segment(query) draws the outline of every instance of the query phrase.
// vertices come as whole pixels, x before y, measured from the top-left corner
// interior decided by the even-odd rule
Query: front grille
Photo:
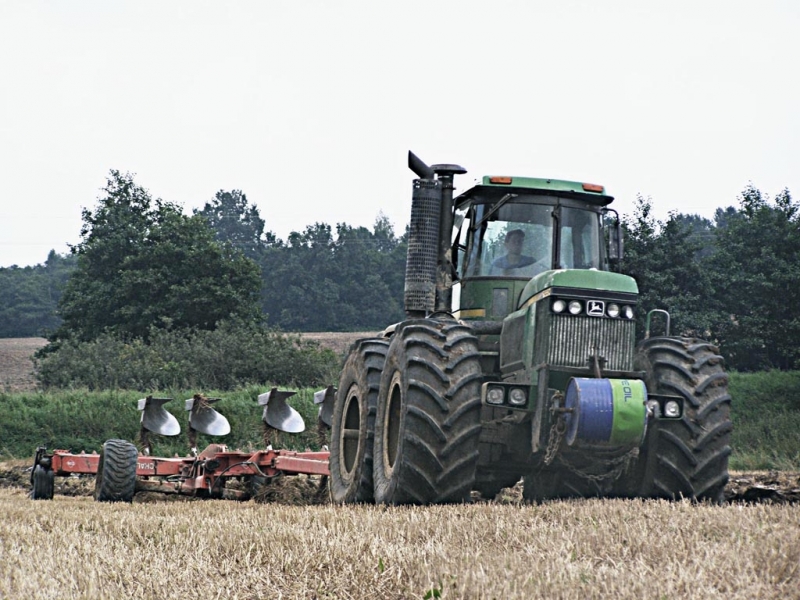
[[[598,317],[578,317],[567,315],[551,315],[549,320],[548,351],[546,360],[551,366],[590,367],[589,357],[596,354],[606,360],[604,368],[610,370],[628,371],[633,369],[633,363],[635,324],[633,320]]]

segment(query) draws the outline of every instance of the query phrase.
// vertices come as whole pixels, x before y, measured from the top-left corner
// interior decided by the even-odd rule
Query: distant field
[[[31,391],[37,387],[33,374],[32,354],[48,342],[43,338],[0,338],[0,391],[11,392]],[[331,349],[339,355],[344,355],[353,341],[365,337],[378,336],[379,332],[349,332],[343,333],[315,332],[299,334],[305,339],[316,341],[322,346]]]
[[[0,343],[0,391],[14,392],[31,390],[35,388],[35,381],[33,375],[33,363],[31,359],[34,352],[46,344],[48,342],[43,338],[1,338]]]
[[[351,344],[358,339],[369,337],[376,337],[380,335],[380,332],[352,332],[342,333],[320,332],[301,333],[300,335],[305,339],[317,341],[324,347],[329,348],[340,355],[344,355],[348,350]]]

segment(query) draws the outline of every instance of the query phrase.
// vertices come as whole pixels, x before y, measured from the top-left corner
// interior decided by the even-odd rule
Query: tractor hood
[[[634,294],[638,294],[638,287],[634,278],[624,275],[607,271],[574,269],[546,271],[532,278],[525,287],[520,297],[518,307],[522,306],[532,298],[550,288],[572,288],[588,290],[598,290]]]

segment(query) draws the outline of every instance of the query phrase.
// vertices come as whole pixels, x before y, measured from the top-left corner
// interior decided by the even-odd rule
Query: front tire
[[[728,378],[723,369],[723,360],[715,346],[698,339],[661,337],[644,340],[637,349],[635,369],[646,371],[646,383],[648,390],[684,398],[684,414],[680,420],[658,419],[649,428],[636,469],[633,484],[639,486],[636,495],[676,499],[680,497],[721,502],[724,498],[724,489],[728,479],[728,458],[731,453],[730,438],[733,427],[730,417],[730,396],[727,388]]]
[[[377,338],[361,340],[354,345],[346,361],[340,378],[338,391],[333,411],[330,454],[330,487],[332,501],[338,503],[371,502],[373,498],[373,448],[375,416],[381,376],[389,344],[388,340]]]
[[[124,440],[112,439],[105,442],[100,457],[96,476],[94,497],[97,502],[132,502],[135,491],[138,451],[135,445]]]
[[[423,504],[457,502],[467,499],[474,484],[478,453],[478,438],[480,431],[480,388],[482,377],[476,338],[468,327],[450,319],[418,319],[405,322],[398,329],[390,345],[381,381],[375,430],[374,481],[376,502],[386,504]]]

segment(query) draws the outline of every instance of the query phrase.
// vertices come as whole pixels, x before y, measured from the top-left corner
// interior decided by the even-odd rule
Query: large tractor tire
[[[381,377],[389,344],[385,338],[359,340],[352,348],[341,373],[337,395],[333,411],[330,450],[330,487],[332,501],[339,503],[371,502],[373,498],[373,445],[376,409]]]
[[[100,456],[95,484],[94,499],[99,502],[131,502],[135,493],[136,473],[138,454],[136,446],[124,440],[112,439],[105,442]]]
[[[723,359],[713,345],[698,339],[658,337],[645,340],[638,345],[634,368],[646,372],[647,391],[683,397],[684,401],[684,414],[680,420],[657,420],[651,423],[638,461],[632,475],[620,482],[626,495],[677,499],[684,498],[721,502],[728,477],[728,459],[731,452],[730,438],[733,427],[730,417],[730,396],[727,388],[728,378],[723,368]]]
[[[480,389],[482,377],[476,338],[468,327],[450,319],[415,319],[401,324],[392,340],[381,380],[375,427],[374,482],[376,502],[384,504],[425,504],[459,502],[468,499],[475,482],[480,424]]]
[[[54,495],[54,472],[37,464],[34,469],[32,477],[32,485],[31,498],[35,500],[41,499],[46,500],[52,499]]]

